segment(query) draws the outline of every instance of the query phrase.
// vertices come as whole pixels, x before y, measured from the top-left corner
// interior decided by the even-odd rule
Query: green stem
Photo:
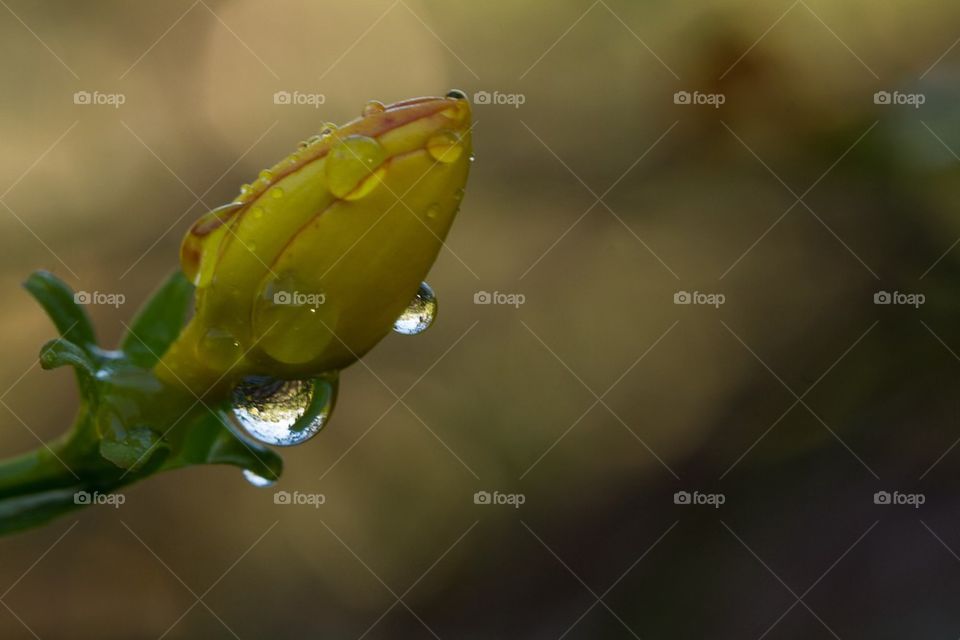
[[[80,473],[67,467],[57,458],[66,455],[67,445],[62,441],[56,441],[49,445],[0,462],[0,534],[6,533],[42,524],[63,513],[81,507],[74,498],[77,491],[90,491],[90,479],[83,480]]]

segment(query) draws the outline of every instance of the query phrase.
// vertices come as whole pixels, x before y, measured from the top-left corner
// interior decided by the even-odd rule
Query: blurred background
[[[88,2],[5,0],[0,9],[0,237],[0,324],[6,351],[0,366],[0,452],[12,456],[66,430],[77,401],[69,371],[41,372],[35,357],[54,329],[18,284],[35,268],[49,268],[79,290],[124,294],[124,305],[90,307],[103,344],[115,344],[132,313],[176,263],[180,238],[192,222],[328,122],[351,120],[369,98],[390,101],[462,88],[475,103],[475,164],[463,208],[429,279],[441,302],[433,329],[417,337],[393,335],[343,375],[338,411],[323,434],[284,453],[286,474],[273,489],[254,489],[235,468],[203,467],[154,478],[129,488],[122,508],[100,507],[0,541],[0,638],[82,638],[954,638],[960,635],[960,523],[958,438],[960,207],[960,6],[946,1],[778,0],[685,3],[575,0],[456,3],[429,0]],[[322,507],[274,504],[274,491],[324,494]],[[524,304],[474,304],[481,292],[505,294]],[[476,492],[517,503],[476,505]]]

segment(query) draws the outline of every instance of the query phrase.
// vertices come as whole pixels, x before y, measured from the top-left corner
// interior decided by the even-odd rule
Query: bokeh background
[[[194,468],[129,487],[122,508],[98,507],[0,542],[0,638],[33,638],[954,638],[960,635],[960,526],[958,429],[960,228],[960,6],[941,0],[763,0],[686,3],[591,0],[444,2],[430,0],[85,2],[0,1],[0,334],[4,335],[0,451],[18,454],[67,428],[77,400],[69,372],[41,372],[35,356],[54,330],[18,284],[35,268],[51,269],[79,290],[122,293],[126,304],[90,308],[104,344],[116,343],[125,322],[176,262],[179,239],[196,216],[233,198],[241,185],[323,126],[355,117],[367,99],[391,101],[453,89],[520,97],[474,107],[476,160],[463,208],[430,277],[442,310],[433,329],[417,337],[392,336],[343,376],[339,407],[328,428],[308,444],[285,451],[286,473],[274,489],[254,489],[232,468]],[[276,490],[325,495],[321,508],[274,504]],[[523,495],[523,506],[474,504],[477,490]],[[321,106],[274,104],[277,90],[325,96]],[[873,304],[880,291],[925,295],[922,306]],[[76,91],[124,95],[121,106],[74,104]],[[722,306],[673,304],[679,291],[724,295]],[[874,504],[877,491],[923,495],[923,506]],[[521,306],[473,304],[481,291],[524,295]],[[677,491],[723,495],[722,506],[675,504]],[[677,91],[724,96],[720,106],[675,103]],[[922,97],[923,105],[876,103],[877,91]]]

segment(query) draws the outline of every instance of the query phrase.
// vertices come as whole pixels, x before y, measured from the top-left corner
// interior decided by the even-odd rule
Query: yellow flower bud
[[[156,373],[168,381],[182,380],[197,393],[203,393],[220,378],[222,387],[252,373],[289,378],[312,376],[347,367],[384,337],[416,294],[435,258],[458,210],[471,162],[470,107],[457,91],[446,98],[421,98],[388,105],[368,103],[361,117],[340,128],[331,125],[243,188],[236,200],[201,217],[188,232],[180,249],[183,270],[196,286],[196,313],[159,365]]]

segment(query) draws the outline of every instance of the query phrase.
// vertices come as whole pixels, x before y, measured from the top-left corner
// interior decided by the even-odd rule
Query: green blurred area
[[[523,95],[523,105],[474,105],[476,160],[462,211],[429,280],[440,300],[439,321],[421,337],[392,336],[343,375],[338,409],[326,431],[305,446],[283,451],[287,471],[276,489],[326,495],[320,509],[273,504],[273,490],[252,489],[234,469],[196,468],[131,487],[123,508],[98,507],[47,528],[0,540],[1,636],[100,638],[165,637],[359,637],[411,638],[545,638],[572,637],[760,637],[810,584],[809,611],[798,605],[767,637],[955,637],[960,621],[952,596],[960,585],[957,477],[958,279],[960,109],[960,6],[946,2],[577,2],[289,1],[31,3],[11,0],[0,12],[0,203],[0,329],[5,337],[0,451],[12,455],[62,432],[77,403],[70,374],[32,366],[52,328],[18,285],[33,268],[50,268],[78,290],[124,293],[124,306],[90,308],[104,344],[115,343],[135,309],[176,263],[179,240],[193,220],[328,123],[354,118],[365,102],[462,91]],[[879,490],[925,493],[923,510],[877,508],[871,497]],[[681,490],[724,493],[721,510],[676,506],[672,494]],[[878,290],[925,294],[921,308],[872,304]],[[479,490],[525,494],[522,508],[473,504]],[[74,105],[75,91],[123,93],[122,107]],[[721,308],[672,303],[677,291],[723,293]],[[324,94],[321,107],[274,104],[277,90]],[[723,94],[721,107],[674,104],[676,91]],[[522,307],[473,304],[480,291],[523,294]],[[875,104],[876,91],[924,95],[921,107]]]

